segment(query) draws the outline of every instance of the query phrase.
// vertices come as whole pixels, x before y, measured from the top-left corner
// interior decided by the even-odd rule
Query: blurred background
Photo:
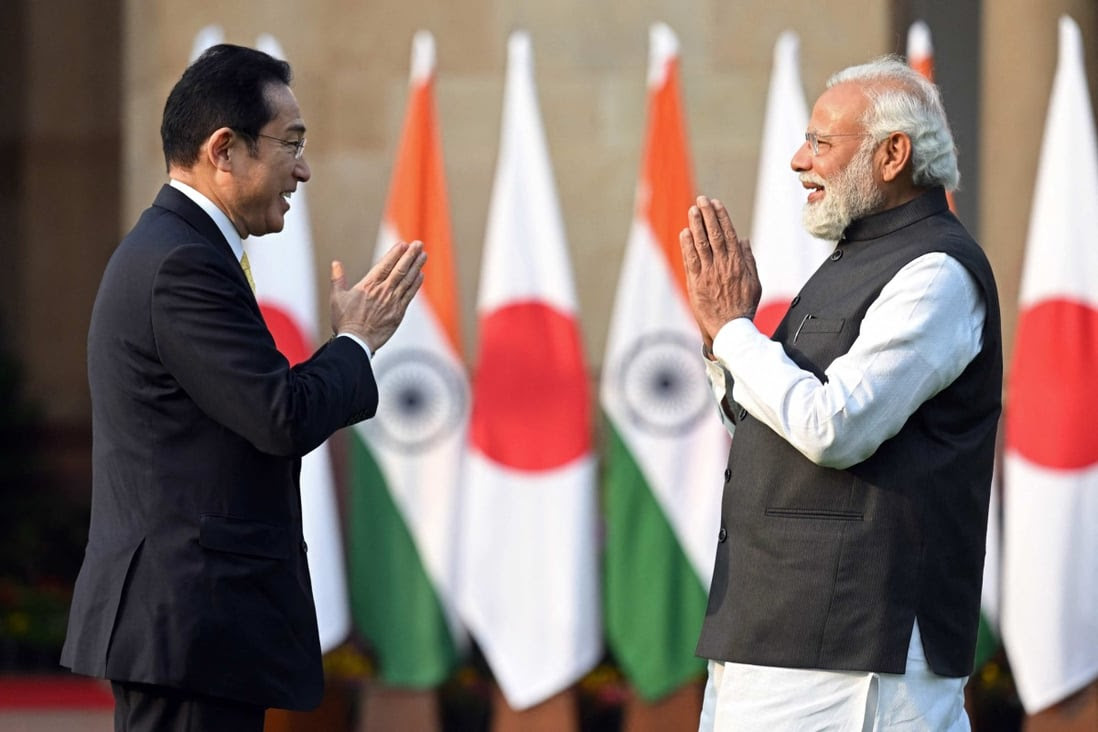
[[[787,29],[800,37],[800,75],[809,107],[831,72],[884,53],[905,53],[910,24],[922,19],[932,34],[935,72],[959,147],[962,186],[955,197],[957,215],[987,251],[998,279],[1008,363],[1018,317],[1018,294],[1038,161],[1058,49],[1057,19],[1069,13],[1081,29],[1092,101],[1098,84],[1098,4],[1092,0],[791,0],[323,0],[316,2],[221,0],[6,0],[0,22],[0,146],[9,165],[0,182],[0,562],[0,729],[42,729],[69,714],[88,714],[87,730],[109,719],[109,696],[68,682],[57,665],[71,586],[82,558],[90,493],[90,405],[84,360],[87,325],[100,274],[115,246],[165,180],[158,128],[163,101],[189,60],[197,33],[215,23],[229,42],[254,46],[261,33],[275,36],[295,71],[294,87],[309,128],[307,156],[314,177],[307,187],[316,274],[316,332],[327,333],[327,262],[339,257],[352,273],[364,273],[373,257],[409,96],[409,60],[413,35],[422,28],[434,33],[437,58],[435,97],[449,193],[460,337],[467,368],[474,372],[478,334],[475,301],[499,142],[508,35],[518,28],[530,32],[537,90],[578,297],[578,314],[592,390],[600,378],[618,275],[629,235],[645,133],[649,26],[663,20],[679,37],[684,121],[696,188],[725,201],[740,231],[750,232],[765,108],[776,40]],[[370,639],[356,629],[328,657],[329,695],[320,713],[270,717],[269,727],[282,729],[489,728],[539,729],[689,729],[697,687],[664,709],[636,711],[629,682],[610,653],[580,679],[568,704],[526,718],[500,701],[489,666],[473,647],[442,684],[407,691],[383,683]],[[995,646],[969,685],[974,726],[981,730],[1020,729],[1025,722],[1005,654]],[[340,505],[346,505],[347,439],[337,435],[331,445]],[[1098,714],[1097,692],[1090,691],[1082,715]],[[27,702],[28,689],[46,690],[41,704]]]

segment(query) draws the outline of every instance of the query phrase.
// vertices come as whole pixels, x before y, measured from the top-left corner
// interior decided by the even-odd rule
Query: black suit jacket
[[[93,410],[93,492],[89,542],[77,582],[61,662],[76,672],[105,678],[170,686],[269,707],[308,709],[320,703],[323,681],[316,619],[302,530],[299,478],[301,456],[321,444],[334,430],[374,414],[378,393],[366,353],[349,338],[337,338],[295,368],[278,352],[237,260],[213,221],[183,194],[167,185],[110,258],[95,302],[88,339],[88,371]]]

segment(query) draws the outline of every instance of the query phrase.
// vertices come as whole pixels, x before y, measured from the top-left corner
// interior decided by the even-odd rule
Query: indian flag
[[[704,615],[719,521],[722,477],[729,441],[715,410],[701,359],[701,338],[689,308],[678,236],[694,198],[680,90],[678,41],[670,27],[658,23],[651,28],[648,79],[648,124],[632,223],[611,321],[599,396],[607,430],[603,482],[605,522],[605,624],[609,647],[638,695],[654,702],[704,673],[706,663],[693,654]]]
[[[486,235],[477,307],[480,327],[480,344],[474,381],[469,451],[462,509],[460,611],[485,656],[510,708],[524,710],[568,688],[598,661],[602,653],[599,605],[597,504],[588,381],[577,315],[577,304],[558,201],[536,97],[530,39],[518,31],[509,38],[500,146]]]
[[[422,240],[428,254],[424,283],[395,334],[373,358],[380,395],[377,417],[355,426],[350,446],[349,553],[352,607],[355,623],[377,652],[381,677],[392,686],[427,688],[440,684],[455,666],[465,639],[453,605],[459,484],[468,422],[468,386],[462,362],[458,307],[444,167],[434,100],[435,54],[432,35],[421,31],[414,38],[409,101],[376,252],[377,259],[398,240]]]
[[[1004,518],[1002,632],[1018,692],[1026,711],[1031,714],[1051,706],[1098,679],[1098,432],[1094,425],[1094,405],[1098,403],[1098,263],[1098,145],[1085,71],[1084,52],[1079,26],[1065,15],[1059,23],[1059,57],[1051,94],[1036,180],[1020,294],[1019,319],[1007,395]]]
[[[305,184],[301,185],[294,195],[281,232],[266,235],[253,246],[249,239],[245,241],[251,270],[256,283],[256,294],[263,316],[279,349],[293,365],[309,359],[318,343],[316,279]],[[343,641],[349,633],[350,621],[341,528],[329,448],[326,442],[302,458],[300,479],[303,529],[308,548],[308,559],[322,651],[327,652]],[[281,46],[273,36],[263,35],[256,41],[259,49],[277,58],[284,58]]]

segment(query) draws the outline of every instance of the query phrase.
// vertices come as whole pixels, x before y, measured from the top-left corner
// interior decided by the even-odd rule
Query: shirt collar
[[[169,183],[172,187],[178,190],[185,195],[197,205],[213,220],[229,245],[238,261],[241,259],[244,250],[241,238],[227,215],[208,198],[193,187],[176,179],[171,179]]]
[[[948,202],[943,188],[939,186],[930,189],[916,198],[899,206],[877,213],[866,216],[851,223],[844,232],[839,244],[875,239],[903,228],[921,220],[948,210]]]

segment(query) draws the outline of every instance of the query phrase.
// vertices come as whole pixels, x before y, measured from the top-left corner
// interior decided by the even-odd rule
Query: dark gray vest
[[[834,252],[804,287],[773,336],[797,364],[824,379],[827,366],[852,346],[866,311],[900,268],[927,252],[944,252],[963,264],[981,289],[987,309],[982,351],[956,381],[919,407],[896,436],[884,442],[872,457],[846,470],[825,469],[810,462],[773,431],[735,406],[740,420],[732,443],[722,505],[722,521],[707,612],[697,652],[707,658],[770,666],[904,673],[913,624],[917,618],[930,667],[941,676],[963,676],[971,672],[978,624],[989,495],[1002,388],[1002,359],[998,298],[991,268],[981,250],[949,210],[942,189],[935,189],[904,205],[853,223]]]

